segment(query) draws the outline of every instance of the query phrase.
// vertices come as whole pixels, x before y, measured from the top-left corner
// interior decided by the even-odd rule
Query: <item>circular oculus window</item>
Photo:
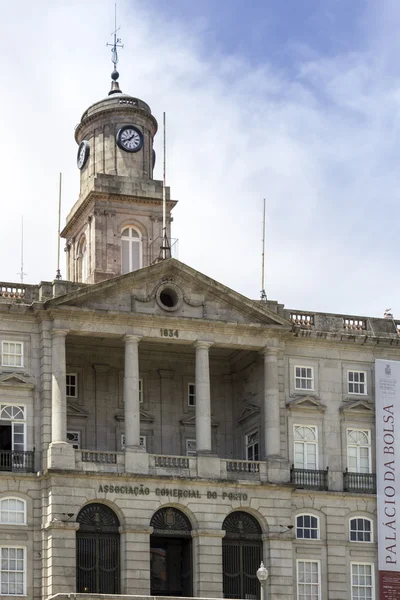
[[[163,310],[167,311],[172,312],[176,310],[180,307],[182,303],[183,295],[180,289],[173,284],[169,283],[160,287],[157,292],[156,298],[159,305]]]

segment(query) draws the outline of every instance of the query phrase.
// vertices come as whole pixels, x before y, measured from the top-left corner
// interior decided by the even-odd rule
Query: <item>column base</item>
[[[143,448],[139,446],[135,447],[130,447],[125,449],[125,472],[135,474],[149,474],[149,456],[147,452],[145,452]]]
[[[221,463],[220,459],[210,452],[202,452],[197,455],[197,473],[198,477],[216,479],[221,479]]]
[[[47,454],[47,469],[75,470],[75,451],[72,445],[66,442],[52,442],[49,446]]]
[[[282,458],[278,456],[270,456],[266,458],[267,468],[267,478],[268,482],[275,483],[288,483],[290,480],[290,464],[287,460]]]

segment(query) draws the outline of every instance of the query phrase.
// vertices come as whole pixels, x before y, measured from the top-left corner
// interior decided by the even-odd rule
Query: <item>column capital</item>
[[[125,334],[123,337],[123,341],[126,343],[136,343],[138,344],[142,338],[143,337],[138,335],[132,334]]]
[[[69,332],[69,330],[59,329],[53,329],[52,328],[51,333],[53,337],[66,338]]]
[[[271,355],[278,354],[281,349],[279,340],[274,338],[273,338],[266,340],[266,345],[262,348],[261,353],[265,355]]]
[[[194,342],[193,345],[196,349],[198,348],[209,349],[213,344],[213,342],[204,341],[200,340],[198,340]]]

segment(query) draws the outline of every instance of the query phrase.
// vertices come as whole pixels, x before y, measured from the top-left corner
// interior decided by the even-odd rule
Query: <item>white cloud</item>
[[[398,154],[400,85],[390,69],[388,48],[398,46],[395,29],[388,38],[385,18],[364,51],[329,58],[316,56],[314,52],[300,52],[287,73],[265,59],[263,67],[251,67],[243,57],[207,53],[200,36],[205,23],[166,22],[152,11],[151,3],[128,1],[120,7],[121,33],[125,46],[120,55],[121,89],[148,102],[160,123],[164,109],[168,115],[168,179],[173,197],[181,200],[175,210],[173,235],[179,238],[181,260],[250,297],[259,297],[260,284],[262,197],[267,199],[267,253],[266,276],[268,296],[294,308],[380,315],[389,305],[400,318],[400,299],[397,269]],[[6,25],[5,51],[0,56],[3,85],[0,107],[4,120],[0,148],[2,171],[1,205],[3,216],[0,227],[1,279],[15,281],[19,270],[20,214],[25,218],[25,269],[29,283],[54,278],[56,267],[56,247],[58,172],[63,171],[63,216],[77,199],[79,175],[75,165],[76,148],[72,131],[86,107],[107,94],[112,67],[105,44],[113,27],[113,3],[103,0],[36,2],[33,15],[30,1],[2,5],[2,20]],[[161,134],[157,135],[156,152],[161,156]],[[386,11],[397,10],[387,2]],[[368,12],[363,26],[368,30]],[[161,176],[159,160],[157,176]]]

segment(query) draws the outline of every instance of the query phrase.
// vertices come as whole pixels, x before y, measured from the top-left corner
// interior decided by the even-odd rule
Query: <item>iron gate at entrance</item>
[[[151,595],[166,596],[192,596],[192,561],[191,526],[190,522],[184,513],[172,507],[167,507],[159,510],[154,514],[150,524],[153,528],[150,545]]]
[[[226,531],[222,546],[223,554],[223,594],[225,598],[256,600],[260,595],[259,590],[260,586],[256,574],[262,559],[262,546],[261,529],[259,524],[254,517],[245,512],[237,511],[230,514],[224,521],[222,529]]]
[[[113,511],[106,506],[95,502],[84,507],[78,515],[77,520],[80,525],[76,539],[76,559],[77,593],[120,594],[120,551],[119,520]]]

